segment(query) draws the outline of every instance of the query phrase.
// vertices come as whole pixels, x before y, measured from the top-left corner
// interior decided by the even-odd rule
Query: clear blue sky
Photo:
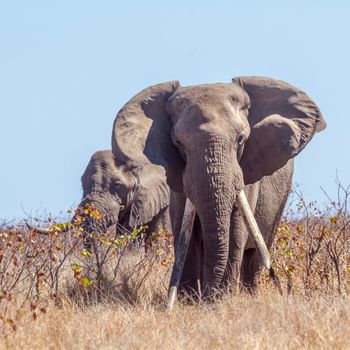
[[[317,136],[297,158],[294,180],[301,185],[308,200],[326,201],[319,186],[322,185],[332,197],[336,194],[335,177],[337,172],[344,185],[349,184],[350,117],[347,105],[350,99],[350,6],[348,1],[180,1],[125,1],[123,5],[116,1],[3,1],[0,7],[0,219],[25,218],[25,212],[35,215],[46,213],[58,214],[79,203],[82,194],[80,178],[91,155],[96,150],[110,148],[111,128],[116,113],[129,98],[146,86],[176,78],[184,85],[212,82],[229,82],[232,77],[240,75],[264,75],[284,80],[304,89],[319,104],[329,127]]]

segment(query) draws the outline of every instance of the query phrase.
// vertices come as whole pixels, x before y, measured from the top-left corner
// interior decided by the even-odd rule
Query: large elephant
[[[176,81],[159,84],[147,88],[132,98],[118,113],[113,126],[112,150],[119,164],[127,164],[129,168],[143,172],[148,168],[157,169],[161,188],[165,177],[171,189],[171,217],[175,242],[175,261],[182,261],[174,266],[173,277],[177,266],[186,265],[178,271],[181,275],[180,288],[197,290],[204,296],[211,296],[231,281],[238,281],[242,269],[242,281],[248,285],[255,285],[261,267],[256,250],[263,256],[262,247],[270,246],[290,189],[293,170],[292,159],[302,150],[315,134],[326,126],[319,108],[303,91],[282,81],[261,77],[239,77],[228,83],[222,83],[183,87]],[[256,247],[248,240],[247,222],[253,211],[264,238],[262,244],[255,240]],[[183,219],[188,216],[187,208],[192,209],[192,220],[190,224],[191,240],[189,248],[181,246],[188,244],[180,236]],[[250,206],[246,215],[239,214],[237,208],[245,192]],[[155,195],[154,211],[159,210],[162,201]]]
[[[85,215],[83,210],[79,211],[79,216],[84,217],[81,225],[87,238],[92,233],[97,232],[105,232],[113,225],[118,224],[117,230],[121,231],[120,234],[125,229],[130,230],[141,225],[147,225],[147,235],[159,230],[159,226],[170,231],[169,204],[169,189],[165,182],[162,182],[163,186],[159,189],[160,195],[157,199],[159,201],[157,211],[152,211],[152,214],[146,217],[143,214],[145,210],[153,205],[152,198],[153,188],[159,185],[160,180],[159,175],[154,167],[147,167],[142,171],[131,169],[124,165],[118,165],[114,156],[110,149],[94,152],[81,178],[83,193],[83,197],[79,205],[80,208],[94,207],[101,214],[96,217],[89,214]],[[48,229],[36,229],[43,233],[48,232]],[[91,241],[87,239],[87,247]],[[73,222],[77,217],[73,217]]]

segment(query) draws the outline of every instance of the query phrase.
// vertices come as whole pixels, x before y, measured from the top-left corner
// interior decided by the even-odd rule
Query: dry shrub
[[[7,334],[16,331],[18,322],[34,320],[45,314],[49,304],[60,308],[64,303],[82,307],[99,303],[130,304],[134,305],[146,300],[151,305],[160,300],[160,296],[166,289],[166,279],[172,264],[172,236],[161,228],[146,241],[144,235],[144,227],[129,232],[124,229],[122,236],[114,231],[92,234],[93,244],[88,250],[86,243],[87,238],[80,228],[85,217],[78,215],[82,211],[86,215],[99,215],[95,209],[79,208],[75,214],[77,222],[65,224],[56,224],[51,220],[50,232],[46,235],[41,234],[23,224],[11,227],[2,226],[0,233],[0,333]],[[153,293],[154,279],[152,284],[147,283],[151,275],[156,269],[158,278],[162,278],[162,289]]]
[[[349,189],[338,184],[338,201],[333,201],[321,212],[317,207],[315,202],[306,203],[302,195],[294,192],[297,197],[296,210],[289,210],[278,227],[272,251],[272,259],[281,279],[285,282],[288,293],[295,292],[302,293],[309,295],[316,291],[331,293],[335,291],[339,294],[348,293],[350,289],[350,217],[348,210]]]
[[[64,225],[50,222],[52,229],[48,236],[43,236],[21,224],[16,226],[2,225],[0,233],[0,348],[9,349],[23,348],[42,349],[52,348],[91,349],[99,348],[192,349],[202,348],[259,349],[281,348],[288,349],[311,348],[349,348],[350,342],[347,335],[350,330],[350,300],[347,296],[350,288],[350,249],[349,215],[347,211],[348,190],[340,186],[339,199],[320,212],[315,203],[306,203],[300,194],[293,210],[288,210],[278,229],[272,251],[273,262],[282,282],[283,288],[287,293],[279,295],[266,275],[262,276],[260,289],[253,296],[244,292],[237,295],[228,293],[214,303],[176,304],[171,314],[165,311],[167,287],[173,260],[172,249],[172,240],[168,233],[160,229],[147,244],[143,238],[143,229],[127,232],[122,237],[113,232],[95,234],[92,251],[86,250],[86,239],[79,228],[80,223],[66,231]],[[98,215],[90,209],[85,215]]]

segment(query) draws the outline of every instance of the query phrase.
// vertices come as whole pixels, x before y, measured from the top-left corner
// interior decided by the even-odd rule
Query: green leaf
[[[82,284],[84,284],[86,286],[90,286],[92,283],[89,279],[84,276],[80,278],[80,280]]]

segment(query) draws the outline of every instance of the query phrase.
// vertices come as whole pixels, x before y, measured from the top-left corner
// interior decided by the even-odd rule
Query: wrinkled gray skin
[[[212,295],[215,291],[230,283],[236,284],[240,280],[249,287],[254,287],[260,272],[260,262],[254,247],[248,239],[247,230],[236,208],[236,199],[242,188],[246,193],[252,210],[268,246],[270,247],[290,189],[293,170],[292,158],[300,152],[316,133],[326,127],[321,113],[315,103],[301,90],[284,82],[269,78],[255,77],[241,77],[228,84],[215,84],[181,87],[177,81],[151,86],[132,98],[119,112],[114,123],[112,139],[112,150],[119,164],[127,164],[130,169],[143,169],[150,166],[157,168],[160,175],[158,186],[162,186],[166,179],[171,188],[171,219],[176,242],[179,235],[186,197],[194,204],[197,213],[193,229],[191,242],[182,276],[180,289],[198,291],[199,285],[204,296]],[[159,197],[155,190],[153,194],[155,206]]]
[[[244,186],[244,190],[247,196],[248,201],[260,229],[263,235],[269,250],[273,242],[275,231],[280,220],[289,193],[291,188],[293,169],[293,160],[290,160],[285,166],[275,172],[273,175],[264,177],[259,181],[251,185]],[[222,285],[230,283],[232,287],[236,286],[239,279],[243,286],[251,290],[255,289],[263,266],[258,253],[255,248],[252,240],[242,218],[239,214],[237,208],[233,206],[230,223],[228,260]],[[188,293],[193,291],[198,295],[198,280],[202,279],[202,269],[204,253],[204,248],[202,242],[202,230],[198,215],[197,214],[195,221],[187,257],[181,279],[180,290],[185,291]],[[171,201],[170,214],[175,234],[175,247],[177,243],[176,240],[179,236],[182,222],[182,216],[186,198],[184,194],[171,191]]]
[[[83,228],[86,235],[92,232],[105,232],[109,227],[118,223],[118,229],[120,233],[125,228],[129,230],[140,225],[148,225],[147,233],[152,233],[158,230],[159,225],[170,231],[170,223],[168,206],[169,198],[169,190],[164,187],[164,193],[163,204],[159,207],[159,211],[149,218],[147,222],[141,220],[138,213],[148,199],[144,194],[145,189],[147,191],[151,190],[152,182],[150,178],[155,175],[150,171],[147,174],[129,170],[124,166],[117,166],[115,158],[110,150],[103,150],[93,154],[81,179],[83,190],[83,198],[79,206],[85,207],[91,204],[102,213],[102,220],[92,220],[89,216],[89,220],[84,221]]]

